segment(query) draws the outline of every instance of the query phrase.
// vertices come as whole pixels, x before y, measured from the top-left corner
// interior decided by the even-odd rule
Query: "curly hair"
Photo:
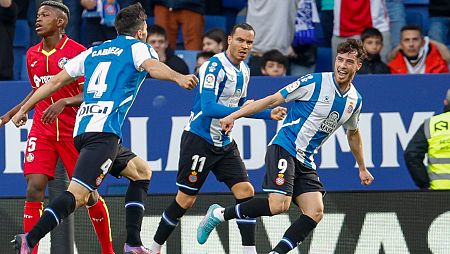
[[[356,57],[358,58],[360,62],[363,62],[366,58],[366,52],[363,47],[361,40],[355,39],[348,39],[344,42],[339,44],[337,49],[337,53],[340,54],[352,53],[356,53]]]

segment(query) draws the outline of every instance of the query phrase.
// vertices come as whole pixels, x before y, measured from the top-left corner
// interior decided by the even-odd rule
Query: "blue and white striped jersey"
[[[280,92],[287,102],[294,101],[294,104],[289,111],[280,129],[270,143],[280,145],[307,167],[316,169],[313,157],[328,138],[334,132],[343,124],[346,129],[353,130],[358,128],[359,115],[362,107],[362,98],[353,85],[344,93],[341,92],[338,86],[335,82],[333,73],[319,73],[309,74],[302,77],[280,90]]]
[[[199,74],[199,84],[191,114],[190,119],[185,129],[201,137],[214,146],[221,147],[228,145],[232,142],[232,137],[223,133],[219,121],[222,118],[238,110],[241,105],[245,102],[250,74],[249,68],[243,61],[237,67],[229,60],[225,53],[219,53],[212,57],[200,67]]]
[[[134,101],[140,87],[146,76],[147,72],[140,68],[141,64],[146,60],[151,58],[158,59],[156,51],[150,46],[130,36],[118,36],[116,39],[105,42],[97,46],[90,48],[68,62],[64,67],[71,77],[76,77],[85,75],[84,100],[77,113],[76,121],[74,129],[74,136],[89,132],[102,132],[113,133],[117,135],[121,138],[122,134],[121,130],[125,117]]]

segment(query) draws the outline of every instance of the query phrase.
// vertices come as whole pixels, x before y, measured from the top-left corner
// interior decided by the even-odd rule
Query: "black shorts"
[[[265,161],[266,165],[266,173],[262,187],[265,192],[282,194],[296,198],[298,196],[303,193],[310,192],[320,192],[325,193],[325,189],[319,179],[316,170],[305,167],[304,165],[279,145],[270,145],[267,149]]]
[[[137,156],[119,143],[119,137],[112,133],[91,132],[79,135],[74,138],[74,143],[76,148],[80,153],[75,167],[72,179],[83,186],[92,191],[99,187],[108,173],[116,177],[119,177],[122,170],[126,168],[128,161]]]
[[[197,135],[187,131],[184,131],[181,138],[180,151],[179,168],[177,178],[177,185],[182,192],[188,195],[196,195],[199,191],[211,170],[214,174],[219,182],[224,182],[230,189],[234,184],[242,182],[249,182],[247,171],[241,157],[237,146],[234,141],[229,145],[225,147],[216,147]]]

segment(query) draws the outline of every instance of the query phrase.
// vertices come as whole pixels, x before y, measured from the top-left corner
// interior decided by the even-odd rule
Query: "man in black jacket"
[[[444,112],[427,119],[419,128],[408,144],[404,152],[404,156],[407,167],[416,185],[421,189],[430,189],[435,190],[450,189],[450,102],[450,88],[444,101]],[[425,155],[428,154],[428,169],[423,162]]]
[[[366,28],[361,35],[361,39],[363,43],[363,46],[367,53],[367,58],[363,62],[362,66],[358,72],[358,74],[390,74],[390,69],[385,63],[381,61],[380,53],[383,47],[383,38],[381,33],[378,29],[374,28]]]
[[[152,25],[147,28],[148,33],[146,41],[154,48],[158,55],[160,61],[164,63],[174,70],[184,75],[189,74],[189,69],[187,65],[184,60],[175,55],[175,51],[168,47],[168,43],[167,39],[166,32],[161,26],[157,25]]]
[[[11,80],[13,77],[13,43],[15,31],[15,24],[17,16],[17,9],[15,3],[10,0],[0,0],[0,64],[0,80]]]

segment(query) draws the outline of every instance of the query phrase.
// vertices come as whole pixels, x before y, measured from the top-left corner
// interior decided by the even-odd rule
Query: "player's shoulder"
[[[70,38],[68,38],[67,45],[70,48],[77,51],[82,52],[86,50],[87,48],[81,44],[74,40]]]
[[[32,54],[39,52],[40,48],[42,47],[42,43],[41,42],[28,48],[27,53],[26,51],[26,55],[27,57]]]
[[[315,85],[321,85],[322,82],[324,78],[323,75],[323,73],[310,73],[302,76],[297,80],[301,85],[302,86],[306,86],[314,84]]]

